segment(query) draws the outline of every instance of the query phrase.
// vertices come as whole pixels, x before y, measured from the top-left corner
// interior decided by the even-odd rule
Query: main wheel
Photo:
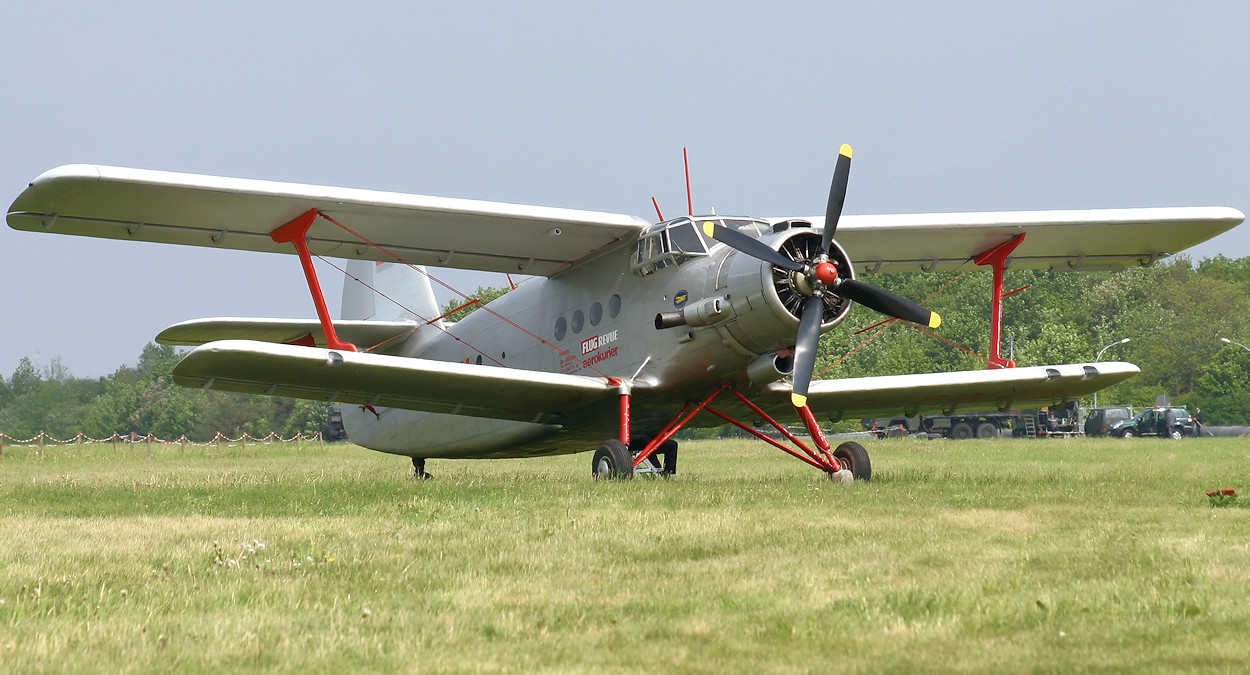
[[[988,439],[997,438],[999,435],[999,430],[994,424],[987,422],[983,422],[976,427],[976,437],[979,439]]]
[[[973,438],[974,434],[972,426],[965,422],[961,422],[952,426],[950,436],[953,439],[961,440]]]
[[[611,439],[602,443],[596,451],[592,461],[592,475],[595,480],[606,479],[628,479],[633,477],[633,458],[627,446],[619,440]]]
[[[861,480],[866,481],[870,480],[872,471],[869,456],[865,448],[861,445],[855,442],[848,441],[841,444],[835,449],[833,454],[843,468],[851,471],[855,480]]]

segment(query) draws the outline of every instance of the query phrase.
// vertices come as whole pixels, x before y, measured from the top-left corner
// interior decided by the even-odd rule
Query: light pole
[[[1230,340],[1227,338],[1221,337],[1220,340],[1225,343],[1229,344],[1233,344],[1238,346],[1244,349],[1250,353],[1250,347],[1247,347],[1241,343]]]
[[[1114,346],[1127,343],[1132,339],[1127,337],[1123,339],[1104,346],[1096,355],[1095,362],[1100,361],[1102,354],[1108,349]],[[1097,397],[1098,395],[1096,391],[1094,394],[1094,408],[1098,408]]]

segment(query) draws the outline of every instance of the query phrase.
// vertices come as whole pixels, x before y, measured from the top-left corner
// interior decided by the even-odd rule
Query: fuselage
[[[434,360],[621,379],[634,382],[633,427],[638,436],[654,435],[689,398],[700,398],[727,380],[744,390],[769,384],[787,374],[798,321],[794,285],[770,265],[703,237],[695,225],[710,219],[751,233],[784,252],[820,237],[804,226],[774,229],[764,221],[714,216],[678,219],[654,225],[633,242],[626,242],[556,277],[534,277],[463,320],[405,343],[396,354]],[[535,424],[394,409],[368,410],[358,406],[343,406],[344,423],[352,440],[368,448],[420,457],[492,457],[563,453],[592,449],[616,427],[612,409],[592,409],[551,424]],[[825,331],[844,319],[850,303],[836,297],[826,310]],[[658,317],[667,317],[672,327],[657,328]],[[840,265],[850,277],[850,264]]]

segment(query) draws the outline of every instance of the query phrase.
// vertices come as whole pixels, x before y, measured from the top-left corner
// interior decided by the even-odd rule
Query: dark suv
[[[1132,408],[1127,406],[1110,406],[1091,409],[1084,425],[1084,432],[1086,436],[1104,436],[1108,434],[1111,427],[1118,422],[1130,419],[1133,415]]]
[[[1144,436],[1160,436],[1159,429],[1162,418],[1169,409],[1175,414],[1176,422],[1166,435],[1178,440],[1184,436],[1193,434],[1195,428],[1193,419],[1185,407],[1171,407],[1169,408],[1153,408],[1141,411],[1131,418],[1114,424],[1110,426],[1107,433],[1113,436],[1127,437]]]

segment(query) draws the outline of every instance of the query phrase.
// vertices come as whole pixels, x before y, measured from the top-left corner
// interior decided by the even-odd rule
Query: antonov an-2
[[[1004,267],[1085,270],[1145,265],[1230,229],[1245,220],[1240,211],[1222,207],[861,216],[840,217],[850,168],[850,146],[842,146],[824,218],[685,216],[657,223],[625,215],[89,165],[66,165],[41,174],[12,203],[6,221],[17,230],[299,254],[319,320],[219,318],[181,322],[157,336],[162,343],[196,347],[178,364],[173,377],[182,386],[339,402],[348,436],[363,447],[410,457],[420,476],[427,458],[497,458],[594,451],[592,472],[597,478],[676,470],[676,444],[670,437],[685,424],[736,424],[842,482],[871,477],[869,454],[854,441],[830,449],[816,418],[1052,405],[1072,400],[1132,377],[1139,370],[1129,363],[1105,362],[1017,368],[997,353]],[[936,329],[941,319],[925,308],[856,279],[856,273],[945,270],[971,262],[992,266],[995,277],[990,369],[812,381],[818,338],[845,319],[855,303],[902,320]],[[535,276],[456,324],[442,322],[426,265]],[[347,259],[341,320],[331,320],[310,256]],[[797,418],[808,430],[810,445],[784,428]],[[784,443],[753,429],[761,420],[776,425]]]

